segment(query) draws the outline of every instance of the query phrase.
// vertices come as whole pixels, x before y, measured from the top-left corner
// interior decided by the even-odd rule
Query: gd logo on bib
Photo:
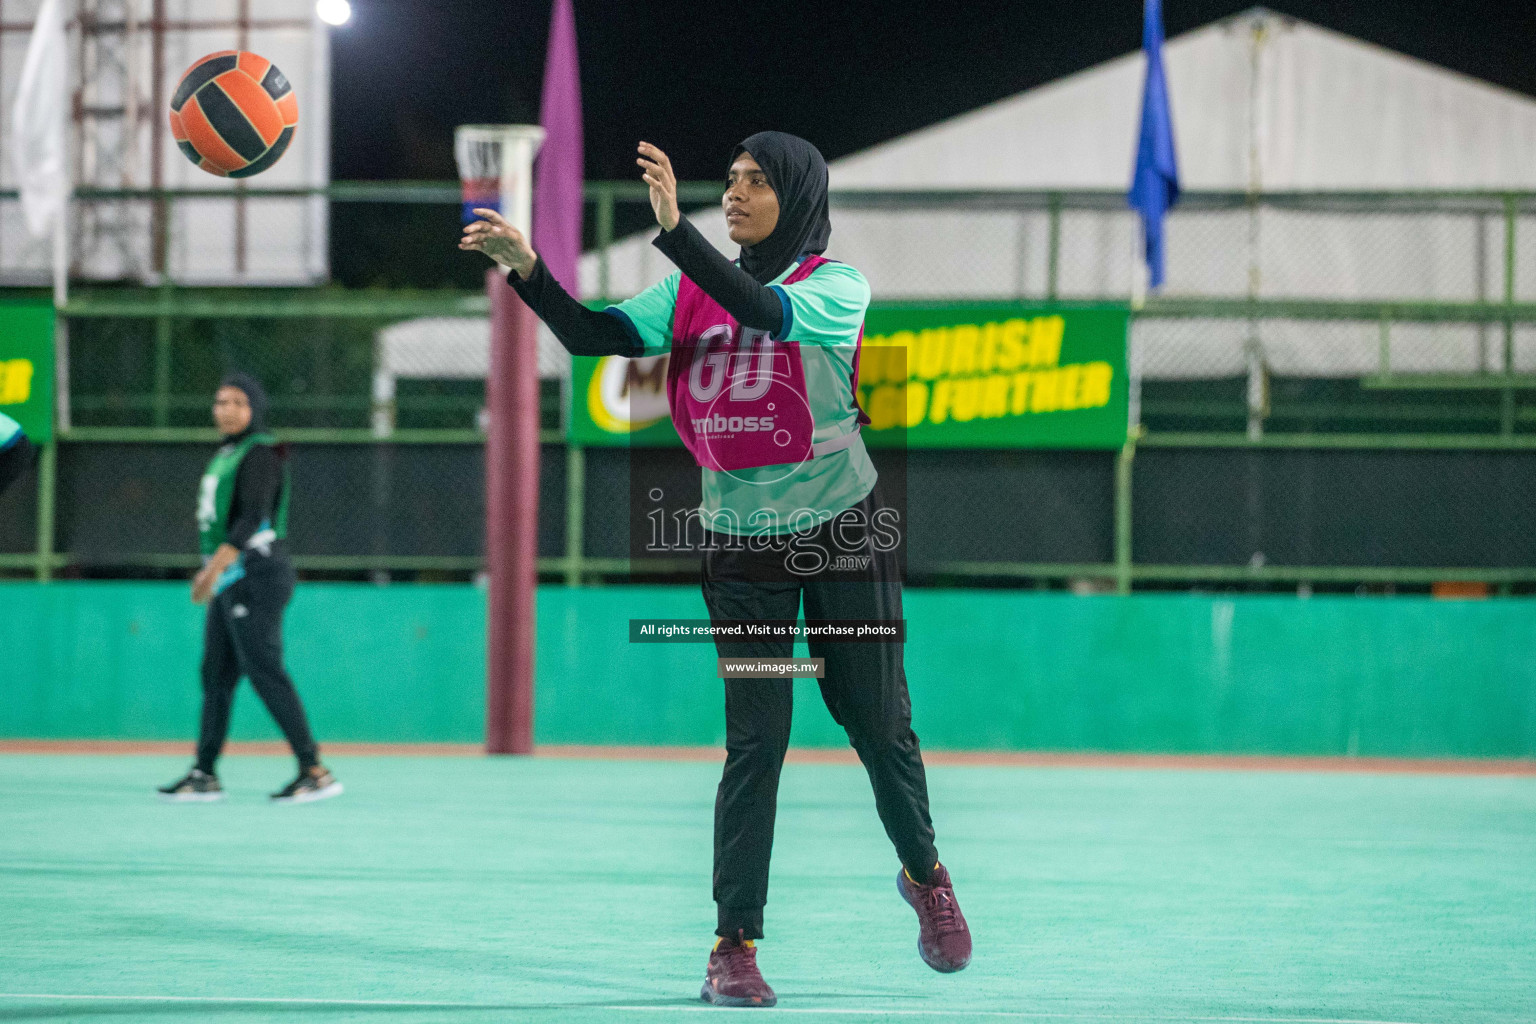
[[[813,418],[806,399],[803,371],[797,345],[773,342],[763,330],[741,329],[739,346],[735,344],[731,324],[719,324],[706,331],[691,348],[687,372],[686,417],[675,416],[680,434],[702,467],[722,471],[806,462],[812,455]]]

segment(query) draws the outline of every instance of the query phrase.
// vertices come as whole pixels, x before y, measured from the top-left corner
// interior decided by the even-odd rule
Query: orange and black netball
[[[298,120],[297,99],[290,82],[272,62],[253,53],[231,50],[211,54],[194,63],[183,77],[171,101],[170,119],[173,137],[184,154],[201,169],[218,176],[242,178],[261,173],[276,163],[290,145]]]

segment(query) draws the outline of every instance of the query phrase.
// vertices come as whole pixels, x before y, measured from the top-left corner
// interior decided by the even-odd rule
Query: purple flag
[[[583,207],[583,147],[580,85],[574,16],[572,0],[553,0],[541,106],[541,125],[547,133],[537,160],[533,215],[533,246],[553,276],[572,294],[579,296],[578,268],[581,251]]]

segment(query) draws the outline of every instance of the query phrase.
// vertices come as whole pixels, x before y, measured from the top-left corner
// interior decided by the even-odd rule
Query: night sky
[[[683,179],[720,178],[734,142],[768,127],[804,135],[832,159],[1136,49],[1140,44],[1140,0],[1034,0],[1011,3],[846,0],[753,4],[666,0],[575,0],[585,114],[587,178],[632,178],[634,142],[642,137],[667,149]],[[338,179],[455,179],[451,148],[453,126],[476,122],[536,122],[550,0],[354,0],[354,22],[334,34],[333,176]],[[1274,9],[1536,97],[1536,3],[1524,0],[1473,0],[1449,6],[1442,0],[1279,0]],[[1164,0],[1169,37],[1252,6],[1236,0]]]

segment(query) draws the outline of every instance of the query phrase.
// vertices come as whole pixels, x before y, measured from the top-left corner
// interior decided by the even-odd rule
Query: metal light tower
[[[269,188],[322,190],[328,183],[330,64],[327,29],[309,0],[238,0],[210,16],[200,0],[66,0],[71,108],[70,171],[76,195],[70,210],[70,277],[160,284],[167,275],[195,284],[308,284],[327,277],[326,200],[319,192],[311,199],[262,200],[250,193]],[[185,66],[214,49],[253,49],[276,61],[295,84],[301,103],[301,133],[285,160],[251,184],[224,181],[195,170],[173,146],[167,123],[168,98]],[[47,278],[52,261],[46,245],[9,230],[0,240],[0,284],[36,284]],[[36,2],[0,0],[0,57],[20,52],[14,40],[32,33]],[[0,81],[13,84],[21,74],[20,60],[0,61]],[[7,170],[0,165],[0,188],[9,187]],[[0,117],[0,130],[8,130],[9,117]]]

